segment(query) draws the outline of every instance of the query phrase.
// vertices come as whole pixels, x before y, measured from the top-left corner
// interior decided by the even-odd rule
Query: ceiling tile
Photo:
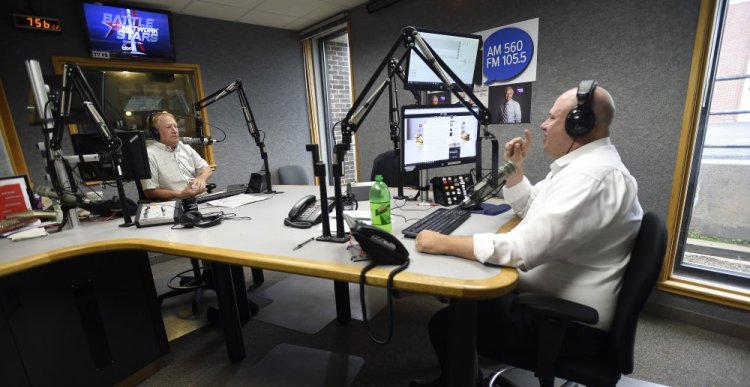
[[[299,17],[304,16],[311,12],[317,7],[323,5],[327,5],[317,0],[307,0],[303,1],[295,0],[267,0],[258,6],[256,10],[273,13]]]
[[[189,15],[216,19],[236,21],[247,12],[247,9],[231,6],[217,4],[193,0],[181,13]]]
[[[129,2],[131,3],[141,5],[155,9],[168,10],[175,13],[179,13],[193,0],[172,0],[168,1],[150,0],[133,0]]]
[[[347,10],[347,8],[341,6],[330,4],[325,4],[321,3],[320,5],[310,12],[303,16],[308,19],[313,19],[319,21],[326,19],[330,17],[343,11]]]
[[[238,21],[244,23],[259,25],[278,28],[285,28],[285,26],[295,21],[298,18],[291,16],[277,14],[254,10],[249,12],[237,20]]]
[[[252,9],[256,7],[260,4],[267,0],[206,0],[206,2],[236,7],[246,9]]]

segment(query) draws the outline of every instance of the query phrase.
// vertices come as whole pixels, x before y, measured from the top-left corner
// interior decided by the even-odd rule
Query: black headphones
[[[153,121],[156,116],[160,114],[165,113],[164,111],[154,111],[149,114],[149,115],[146,120],[146,124],[153,139],[157,141],[161,140],[160,139],[160,135],[158,129],[154,126],[154,122]]]
[[[182,214],[179,219],[179,223],[182,227],[189,228],[195,227],[206,228],[211,227],[217,225],[221,223],[223,217],[223,213],[210,214],[205,216],[198,211],[189,211]]]
[[[571,110],[566,117],[565,128],[567,133],[574,138],[585,136],[593,130],[596,119],[595,115],[592,109],[592,103],[594,91],[598,85],[595,80],[585,80],[580,82],[577,92],[577,99],[578,103],[576,107]]]

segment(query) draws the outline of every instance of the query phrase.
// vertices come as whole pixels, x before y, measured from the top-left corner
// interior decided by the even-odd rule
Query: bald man
[[[514,92],[514,88],[509,86],[505,88],[504,97],[504,102],[500,106],[499,123],[520,123],[522,119],[522,116],[520,104],[517,101],[513,100]]]
[[[449,236],[430,231],[422,231],[416,238],[416,249],[424,253],[449,255],[480,262],[519,268],[518,291],[552,295],[596,308],[600,321],[593,326],[575,325],[571,328],[581,332],[587,338],[577,345],[576,354],[563,353],[562,356],[598,353],[605,333],[611,326],[620,285],[643,214],[637,195],[637,182],[623,164],[617,151],[610,141],[610,127],[615,115],[615,106],[611,95],[603,88],[594,86],[588,105],[595,117],[588,133],[570,135],[566,129],[566,118],[571,110],[578,106],[577,89],[568,90],[558,97],[541,126],[543,151],[554,159],[545,179],[532,186],[523,173],[523,164],[532,147],[532,136],[528,129],[505,145],[504,158],[513,161],[517,168],[515,174],[509,177],[503,190],[504,197],[523,220],[507,234],[486,233],[469,236]],[[536,328],[523,317],[510,313],[514,293],[494,300],[480,301],[478,308],[478,349],[480,353],[527,353],[535,351]],[[431,340],[442,369],[447,357],[445,339],[451,335],[450,319],[445,309],[435,314],[429,324]],[[428,383],[415,382],[414,385],[442,385],[442,379]]]

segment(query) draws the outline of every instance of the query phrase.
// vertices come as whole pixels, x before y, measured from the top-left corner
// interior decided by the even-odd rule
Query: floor
[[[208,386],[223,385],[248,385],[250,380],[257,380],[257,366],[280,346],[287,344],[339,354],[347,354],[364,359],[363,365],[354,378],[351,386],[380,386],[407,385],[410,379],[435,373],[435,361],[424,330],[431,314],[445,305],[433,296],[407,294],[394,301],[396,322],[393,340],[387,347],[371,343],[361,320],[342,325],[332,321],[319,332],[312,334],[300,332],[255,319],[242,328],[248,356],[236,365],[228,362],[220,328],[208,324],[205,317],[207,308],[215,304],[215,295],[209,290],[201,299],[199,316],[192,316],[189,294],[164,300],[162,310],[172,352],[162,359],[161,370],[143,382],[143,386],[182,385]],[[636,361],[634,374],[622,378],[618,385],[628,387],[681,386],[750,386],[750,343],[728,336],[645,314],[640,321],[636,341]],[[189,259],[156,258],[152,269],[159,293],[167,290],[166,280],[179,271],[190,269]],[[261,304],[261,310],[272,301],[257,296],[288,276],[282,273],[265,271],[266,283],[248,293],[250,298]],[[534,376],[524,371],[515,371],[509,376],[520,386],[537,386]],[[371,326],[380,336],[387,329],[388,313],[381,312],[371,318]],[[251,280],[250,271],[246,268],[246,279]],[[311,381],[304,386],[316,385]]]

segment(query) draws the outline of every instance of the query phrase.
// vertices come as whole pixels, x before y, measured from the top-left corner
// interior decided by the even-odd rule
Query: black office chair
[[[371,174],[370,181],[374,181],[376,175],[381,174],[385,183],[390,187],[397,187],[397,174],[400,167],[396,165],[396,154],[395,150],[390,150],[380,154],[374,159]],[[402,173],[402,182],[403,186],[408,186],[419,187],[419,173],[416,171]]]
[[[209,270],[202,267],[200,259],[190,258],[191,268],[176,274],[168,281],[167,285],[170,290],[157,296],[158,302],[162,303],[164,299],[188,293],[194,292],[191,304],[191,311],[196,317],[200,312],[200,300],[205,290],[212,288],[211,279]],[[140,180],[135,179],[135,182],[139,198],[139,203],[148,203],[152,201],[145,196]],[[211,184],[213,189],[216,184]]]
[[[298,165],[287,165],[282,167],[278,168],[279,182],[282,185],[310,185],[310,179],[306,172],[304,168]]]
[[[594,308],[552,297],[533,294],[519,294],[513,305],[514,312],[529,314],[539,322],[538,351],[536,355],[510,353],[482,355],[516,367],[533,370],[542,387],[553,386],[555,376],[588,386],[615,386],[622,374],[629,374],[633,371],[635,339],[638,318],[655,284],[661,268],[665,252],[667,235],[664,223],[657,214],[649,212],[644,215],[624,277],[612,326],[608,335],[609,341],[602,352],[594,356],[580,358],[567,358],[558,356],[564,341],[575,343],[575,337],[566,337],[567,325],[580,322],[592,324],[598,322],[598,314]],[[490,377],[490,386],[513,385],[502,378],[502,373],[510,368],[506,368]]]

